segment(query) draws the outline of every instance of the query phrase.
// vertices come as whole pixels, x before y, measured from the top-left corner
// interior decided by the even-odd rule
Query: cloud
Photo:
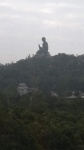
[[[44,24],[47,26],[52,28],[52,27],[56,28],[57,27],[62,28],[66,28],[71,29],[69,28],[74,29],[80,26],[80,23],[72,23],[60,22],[54,21],[44,20],[43,23]]]
[[[18,59],[19,58],[20,60],[20,57],[25,56],[26,58],[27,53],[35,53],[38,48],[37,45],[41,42],[40,38],[43,36],[46,36],[48,40],[50,49],[50,53],[53,54],[60,52],[65,52],[70,53],[74,52],[82,53],[82,50],[84,46],[84,41],[83,43],[84,35],[84,0],[33,0],[0,0],[0,46],[4,54],[7,52],[8,57],[3,61],[3,53],[1,56],[1,61],[4,62],[4,61],[9,62],[9,56],[11,52],[11,59],[17,60],[16,56],[17,50],[19,55]],[[71,51],[73,48],[77,50]],[[55,47],[57,51],[55,53]]]

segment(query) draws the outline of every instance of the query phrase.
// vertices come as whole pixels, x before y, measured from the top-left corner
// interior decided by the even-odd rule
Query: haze
[[[49,51],[51,55],[55,55],[59,53],[76,54],[80,55],[84,53],[84,0],[41,0],[0,0],[0,63],[6,63],[15,62],[26,57],[30,54],[35,54],[38,49],[38,44],[42,44],[41,37],[45,36],[49,45]]]

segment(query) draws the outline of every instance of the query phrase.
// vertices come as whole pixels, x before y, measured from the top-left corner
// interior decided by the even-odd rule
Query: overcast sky
[[[0,0],[0,63],[9,63],[13,61],[16,62],[17,60],[26,58],[29,54],[35,54],[38,49],[38,44],[42,44],[41,38],[45,36],[49,45],[49,51],[51,55],[55,55],[59,53],[76,54],[74,55],[78,54],[79,55],[84,53],[84,0]]]

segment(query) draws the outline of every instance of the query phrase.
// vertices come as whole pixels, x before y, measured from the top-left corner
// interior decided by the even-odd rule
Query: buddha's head
[[[42,41],[45,42],[46,40],[46,38],[44,37],[42,37]]]

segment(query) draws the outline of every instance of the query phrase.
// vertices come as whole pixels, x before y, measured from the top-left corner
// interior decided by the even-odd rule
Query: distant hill
[[[61,94],[61,93],[63,94],[67,93],[71,91],[84,91],[84,55],[77,56],[71,55],[67,55],[63,53],[64,54],[60,54],[53,56],[52,56],[49,58],[44,57],[42,58],[36,58],[34,57],[30,58],[30,57],[26,59],[17,61],[18,62],[6,65],[0,65],[0,91],[11,92],[15,91],[19,83],[25,83],[30,87],[35,87],[46,92],[52,91],[56,91]]]

